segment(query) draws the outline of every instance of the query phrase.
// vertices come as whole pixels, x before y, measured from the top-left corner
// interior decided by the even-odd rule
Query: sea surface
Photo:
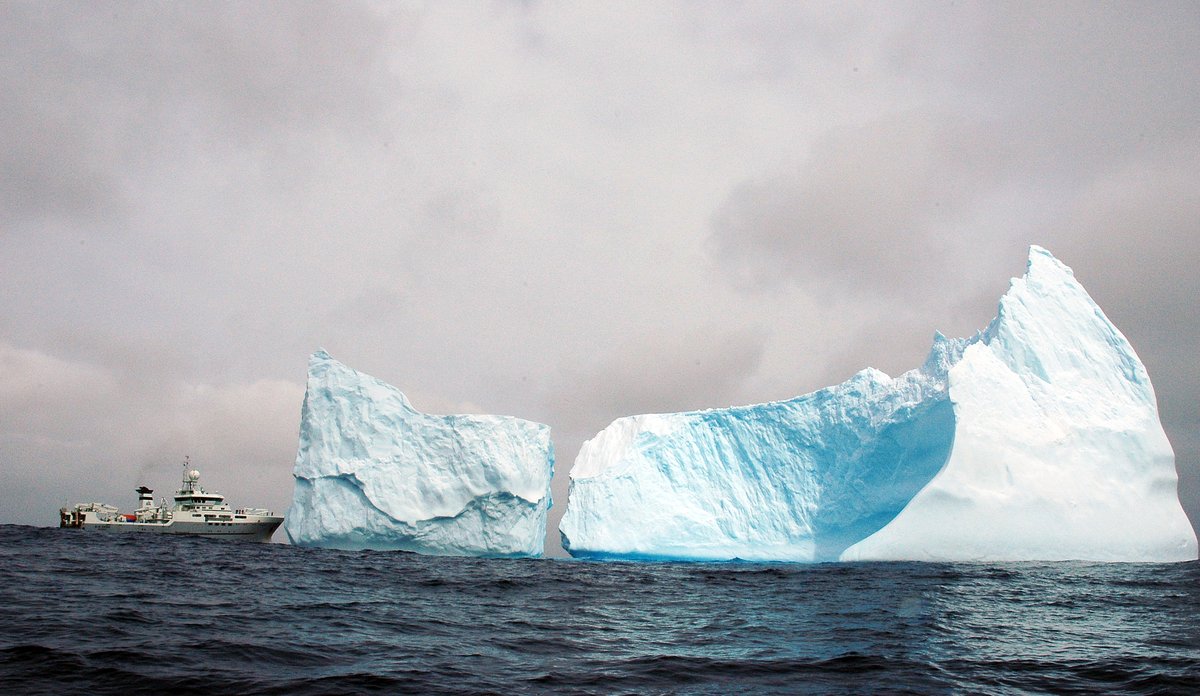
[[[384,552],[347,552],[194,538],[0,526],[0,694],[702,693],[706,694],[775,693],[1200,693],[1200,564],[1053,563],[973,564],[891,563],[797,565],[749,563],[697,564],[443,558]]]

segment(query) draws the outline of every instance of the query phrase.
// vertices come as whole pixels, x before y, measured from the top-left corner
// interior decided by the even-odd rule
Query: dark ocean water
[[[0,694],[689,693],[1200,693],[1200,564],[751,564],[607,563],[558,560],[492,560],[426,557],[400,553],[331,551],[178,537],[120,535],[0,525]]]

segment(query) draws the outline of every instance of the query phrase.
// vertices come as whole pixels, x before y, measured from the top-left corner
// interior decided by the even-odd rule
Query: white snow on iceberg
[[[284,527],[292,544],[349,549],[403,550],[430,554],[507,557],[540,556],[543,548],[553,465],[549,426],[512,417],[491,415],[429,415],[415,411],[402,392],[381,381],[347,367],[320,350],[310,358],[307,388],[303,406],[293,500]]]
[[[578,557],[722,560],[726,559],[811,561],[892,559],[1177,561],[1196,558],[1198,541],[1178,501],[1174,455],[1162,429],[1151,382],[1133,349],[1062,263],[1035,245],[1024,278],[1014,280],[990,326],[972,339],[949,340],[938,335],[925,365],[894,379],[874,369],[863,370],[845,383],[790,400],[738,408],[620,418],[584,445],[572,469],[568,508],[560,526],[564,547]]]

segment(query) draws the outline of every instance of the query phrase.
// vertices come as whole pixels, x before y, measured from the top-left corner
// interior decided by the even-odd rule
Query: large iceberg
[[[505,557],[540,556],[544,547],[554,455],[548,426],[512,417],[491,415],[427,415],[414,409],[402,392],[384,382],[346,367],[321,350],[311,356],[302,414],[293,499],[284,527],[292,544],[350,549],[403,550],[430,554]]]
[[[989,327],[970,339],[948,339],[938,334],[924,366],[895,378],[868,368],[842,384],[790,400],[737,408],[620,418],[583,445],[571,473],[568,508],[560,526],[564,548],[580,557],[709,560],[1053,560],[1174,561],[1197,558],[1197,539],[1178,501],[1174,455],[1159,420],[1153,386],[1133,349],[1062,263],[1037,246],[1031,248],[1025,278],[1014,279]]]

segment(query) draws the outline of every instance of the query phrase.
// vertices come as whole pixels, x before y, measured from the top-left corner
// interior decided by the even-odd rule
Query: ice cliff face
[[[431,554],[510,557],[542,555],[553,465],[553,453],[548,426],[511,417],[488,415],[430,415],[417,412],[398,389],[340,364],[321,350],[311,357],[300,432],[293,501],[284,526],[292,544],[350,549],[404,550]]]
[[[894,379],[868,368],[843,384],[786,401],[729,409],[620,418],[583,446],[572,470],[568,509],[560,527],[564,546],[575,556],[621,558],[800,560],[804,561],[887,559],[974,560],[1103,560],[1170,561],[1197,558],[1196,538],[1178,501],[1173,453],[1160,424],[1152,385],[1136,353],[1064,265],[1042,248],[1032,247],[1026,277],[1014,280],[989,328],[971,339],[951,340],[938,335],[925,366]]]

